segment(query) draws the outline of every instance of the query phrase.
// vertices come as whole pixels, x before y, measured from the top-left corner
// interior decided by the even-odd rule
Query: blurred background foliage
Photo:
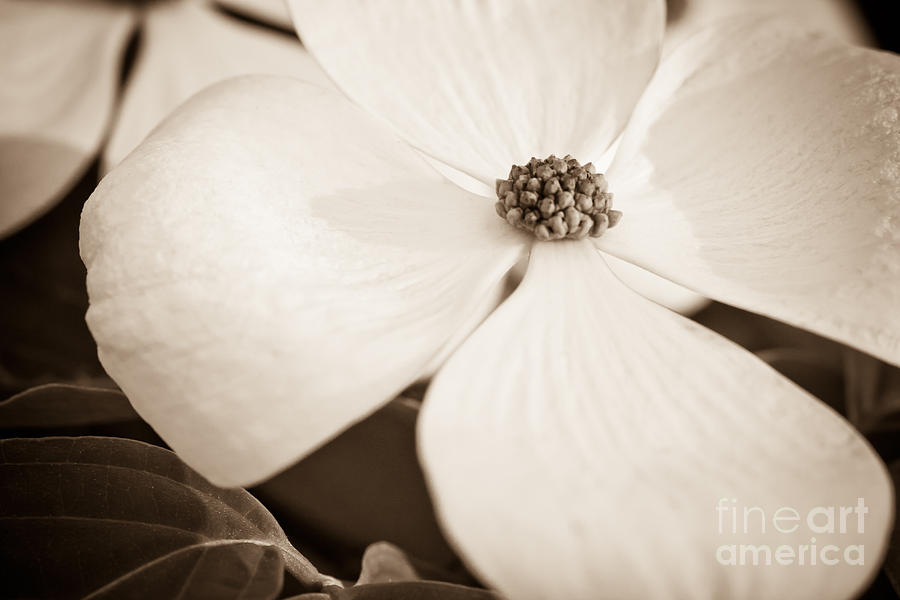
[[[77,251],[80,210],[104,171],[101,148],[93,148],[87,167],[62,188],[53,208],[38,210],[0,243],[0,398],[14,398],[0,404],[0,432],[3,438],[55,435],[96,435],[128,438],[166,446],[130,408],[100,365],[84,317],[87,306],[83,267]],[[371,555],[369,569],[413,569],[421,578],[476,585],[440,533],[415,455],[414,424],[424,388],[421,384],[291,468],[250,491],[271,511],[295,546],[323,572],[351,581],[359,575],[365,548],[383,539],[404,550],[399,554],[382,547]],[[697,321],[740,344],[841,413],[868,437],[896,477],[900,474],[900,370],[841,344],[754,314],[713,302],[692,316]],[[850,41],[900,51],[900,30],[896,0],[792,0],[788,10]],[[284,13],[270,3],[235,0],[211,5],[218,19],[230,20],[243,29],[254,28],[301,48],[290,32]],[[741,0],[670,0],[670,44],[702,23],[731,10],[739,10],[752,2]],[[132,31],[120,61],[118,105],[120,112],[126,87],[142,63],[146,40],[140,21]],[[900,590],[900,554],[896,540],[883,572],[864,598],[896,598],[891,581]],[[163,113],[203,85],[199,82],[181,87],[157,112]],[[282,597],[303,591],[288,578]],[[24,395],[12,397],[36,386],[45,386]],[[11,167],[0,166],[0,177]]]

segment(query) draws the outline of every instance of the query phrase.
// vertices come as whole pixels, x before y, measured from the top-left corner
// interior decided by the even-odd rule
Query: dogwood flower
[[[91,304],[87,317],[103,363],[142,415],[186,461],[219,485],[251,484],[280,471],[438,366],[418,422],[419,452],[444,530],[475,573],[511,598],[847,598],[860,589],[877,569],[892,521],[892,490],[885,468],[864,439],[837,414],[734,343],[630,291],[606,267],[607,252],[716,299],[818,332],[897,364],[900,360],[900,58],[854,47],[765,18],[737,18],[697,34],[657,66],[664,19],[662,3],[653,0],[459,3],[423,0],[396,3],[294,0],[294,17],[304,43],[352,102],[332,90],[286,79],[251,76],[215,86],[184,105],[102,181],[85,208],[80,238]],[[560,161],[532,165],[519,188],[495,181],[526,174],[512,165],[569,154],[583,164],[602,155],[622,135],[606,177],[613,199],[565,180]],[[512,208],[545,208],[548,225],[559,210],[568,238],[549,240]],[[525,255],[529,261],[523,283],[482,323],[505,273]],[[461,189],[432,168],[460,170],[483,183],[485,195]],[[569,217],[562,191],[573,191],[581,213]],[[763,564],[756,566],[734,556],[745,543]],[[621,210],[621,222],[601,234],[601,222]]]
[[[262,26],[249,25],[219,13],[211,0],[110,2],[106,0],[62,1],[0,0],[0,78],[5,82],[0,98],[0,134],[3,146],[0,155],[0,236],[14,232],[54,205],[84,173],[103,145],[103,171],[115,165],[170,111],[193,94],[216,81],[244,73],[266,73],[315,79],[320,73],[300,44]],[[228,7],[257,15],[262,19],[279,24],[280,0],[231,0]],[[141,33],[134,73],[129,77],[120,108],[116,111],[121,65],[130,36],[139,29]]]

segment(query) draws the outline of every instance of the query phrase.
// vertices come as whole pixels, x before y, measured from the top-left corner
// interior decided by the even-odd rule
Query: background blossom
[[[201,0],[142,2],[4,0],[0,5],[0,34],[4,58],[0,65],[0,76],[6,83],[0,98],[0,130],[4,147],[0,159],[0,194],[5,199],[0,211],[0,236],[8,235],[51,207],[77,182],[104,144],[101,172],[118,163],[166,114],[197,91],[219,80],[245,73],[271,73],[325,81],[296,40],[259,24],[250,24],[224,14],[214,2]],[[266,17],[284,27],[283,5],[276,0],[228,4]],[[119,80],[130,40],[136,54],[134,68],[125,82]]]

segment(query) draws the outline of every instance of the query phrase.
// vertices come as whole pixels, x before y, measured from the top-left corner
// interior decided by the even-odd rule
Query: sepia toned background
[[[0,79],[7,90],[0,92],[0,331],[0,398],[14,398],[0,405],[0,429],[4,438],[55,435],[96,435],[124,437],[165,445],[130,409],[96,359],[96,346],[83,320],[87,305],[84,268],[78,254],[78,227],[81,208],[103,174],[124,157],[170,110],[207,85],[234,75],[255,72],[287,74],[323,82],[327,80],[301,46],[280,3],[233,0],[217,2],[43,2],[41,27],[24,32],[21,2],[0,1]],[[470,585],[477,584],[440,534],[415,454],[414,425],[423,390],[419,385],[289,470],[250,491],[270,510],[296,547],[322,571],[350,581],[357,577],[365,548],[384,539],[397,545],[424,578]],[[900,475],[900,370],[848,347],[758,315],[663,288],[653,281],[634,284],[655,290],[698,321],[745,347],[843,414],[868,438],[895,475]],[[672,47],[692,31],[730,12],[765,5],[857,44],[900,51],[900,25],[897,0],[670,0],[668,47]],[[900,587],[900,555],[895,544],[886,566],[864,598],[897,598]],[[21,124],[40,111],[45,127],[29,138]],[[298,592],[287,579],[282,598]],[[13,86],[25,86],[26,104]],[[16,552],[6,539],[4,552]]]

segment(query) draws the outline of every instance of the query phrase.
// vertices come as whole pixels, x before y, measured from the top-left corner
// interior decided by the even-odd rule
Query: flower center
[[[597,173],[591,162],[581,166],[576,159],[568,155],[561,159],[551,155],[542,161],[534,157],[524,166],[513,166],[506,180],[497,179],[495,188],[498,198],[495,207],[499,216],[515,227],[532,232],[538,240],[583,239],[588,236],[599,237],[609,228],[615,226],[621,218],[622,212],[611,209],[613,194],[607,192],[607,182],[603,175]]]

